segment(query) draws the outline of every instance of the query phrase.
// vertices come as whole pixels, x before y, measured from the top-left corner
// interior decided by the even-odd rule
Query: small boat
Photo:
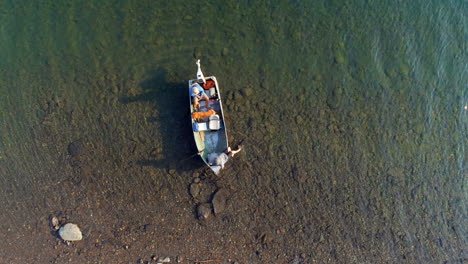
[[[223,152],[228,148],[228,140],[226,127],[226,123],[224,117],[220,92],[217,80],[214,75],[205,78],[201,70],[199,59],[196,63],[198,66],[197,75],[196,79],[189,80],[189,100],[191,121],[194,138],[199,155],[205,163],[217,175],[221,172],[222,167],[218,165],[212,165],[210,162],[210,157]],[[193,113],[208,112],[205,104],[205,100],[199,100],[200,106],[197,110],[192,103],[191,92],[191,86],[196,82],[203,88],[209,99],[209,106],[216,112],[206,117],[195,119]]]

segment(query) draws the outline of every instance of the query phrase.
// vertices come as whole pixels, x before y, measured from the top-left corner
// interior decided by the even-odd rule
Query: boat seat
[[[208,122],[197,122],[193,123],[193,131],[198,132],[211,130],[208,127]]]
[[[219,130],[221,128],[220,119],[219,115],[215,114],[216,115],[211,115],[209,118],[208,126],[210,130]]]

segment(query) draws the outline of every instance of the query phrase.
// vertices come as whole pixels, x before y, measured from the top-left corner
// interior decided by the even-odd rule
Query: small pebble
[[[169,263],[170,261],[170,257],[163,257],[165,258],[161,257],[159,258],[158,258],[157,262],[160,263]]]
[[[205,203],[200,205],[199,205],[197,209],[197,214],[199,219],[204,220],[208,219],[211,214],[211,208],[209,204]]]
[[[197,198],[199,195],[201,190],[200,186],[201,187],[199,183],[192,183],[190,186],[190,193],[193,198]]]
[[[69,154],[71,157],[75,157],[79,155],[83,152],[84,148],[82,142],[78,140],[78,141],[73,142],[69,144],[67,149]]]
[[[59,221],[57,217],[56,216],[52,216],[51,219],[51,226],[55,229],[53,230],[58,230],[59,228]]]

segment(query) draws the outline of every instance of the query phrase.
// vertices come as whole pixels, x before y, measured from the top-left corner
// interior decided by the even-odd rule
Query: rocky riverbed
[[[315,263],[465,263],[467,258],[466,168],[467,118],[465,29],[467,23],[462,11],[466,9],[461,1],[410,1],[394,3],[379,1],[347,3],[342,1],[262,2],[211,2],[200,6],[198,2],[101,1],[6,1],[0,5],[0,200],[0,263]],[[224,171],[215,177],[194,154],[189,118],[187,80],[196,76],[195,59],[201,59],[204,74],[218,77],[231,147],[242,143],[244,150],[228,162]],[[67,224],[76,224],[82,237],[61,237],[59,230]]]

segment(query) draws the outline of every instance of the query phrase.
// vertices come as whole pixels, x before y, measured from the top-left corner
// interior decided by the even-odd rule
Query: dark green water
[[[190,1],[0,1],[0,234],[0,263],[21,263],[35,261],[39,263],[135,263],[155,255],[183,256],[192,261],[204,259],[235,260],[241,263],[389,263],[463,263],[467,261],[467,162],[468,102],[467,73],[468,5],[466,1],[210,1],[202,4]],[[245,151],[228,166],[221,179],[214,179],[197,159],[186,159],[193,154],[185,84],[196,74],[195,58],[200,58],[205,75],[216,75],[221,85],[231,143],[244,142]],[[193,200],[186,190],[194,173],[200,174],[208,193],[220,187],[231,190],[232,196],[226,214],[201,223],[194,216],[194,207],[205,200]],[[63,221],[78,223],[84,231],[84,240],[69,246],[59,243],[49,227],[49,215],[59,215]],[[80,154],[70,155],[69,144],[76,141]]]

